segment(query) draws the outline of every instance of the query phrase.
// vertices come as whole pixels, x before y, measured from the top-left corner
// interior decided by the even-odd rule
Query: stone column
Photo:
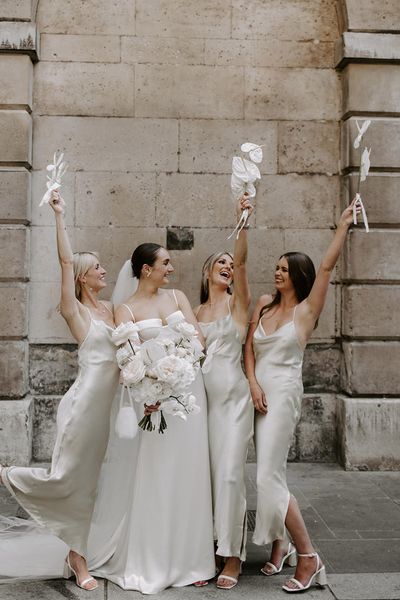
[[[32,20],[33,3],[29,0],[17,2],[13,0],[2,0],[0,12],[0,79],[2,83],[0,90],[0,248],[1,259],[0,282],[0,378],[2,382],[0,393],[0,456],[3,463],[29,464],[31,458],[32,438],[33,402],[29,395],[27,322],[29,286],[29,233],[30,211],[30,175],[32,148],[32,97],[33,61],[37,60],[36,27]]]
[[[366,147],[372,147],[370,175],[362,189],[362,196],[368,212],[371,231],[366,233],[362,225],[351,229],[342,268],[342,337],[343,341],[342,384],[343,395],[339,397],[339,432],[341,461],[347,469],[396,469],[400,467],[400,314],[399,310],[400,292],[400,144],[400,6],[398,0],[381,1],[377,0],[344,0],[338,3],[344,31],[336,47],[336,64],[342,75],[343,92],[341,161],[343,190],[343,205],[353,197],[356,190],[359,151],[354,150],[352,143],[356,134],[355,120],[374,119],[364,139]]]

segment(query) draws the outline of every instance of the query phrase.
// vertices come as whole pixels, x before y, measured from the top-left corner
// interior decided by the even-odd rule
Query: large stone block
[[[312,38],[320,40],[331,40],[337,38],[337,20],[334,2],[327,0],[284,0],[254,0],[249,3],[238,0],[233,0],[232,29],[232,38],[244,38],[290,40],[308,40]]]
[[[231,173],[232,167],[232,157],[240,152],[240,144],[245,140],[251,140],[263,145],[267,149],[260,167],[261,173],[277,173],[277,123],[271,122],[266,122],[261,125],[259,121],[236,120],[229,121],[225,120],[209,120],[195,119],[193,120],[181,120],[180,125],[180,143],[179,170],[185,172]]]
[[[19,55],[13,54],[0,55],[0,79],[2,83],[0,87],[0,104],[9,105],[27,106],[31,107],[32,103],[32,81],[33,67],[32,62],[29,56],[24,54]]]
[[[334,47],[333,42],[322,42],[318,40],[302,41],[282,40],[220,39],[205,39],[205,63],[211,65],[230,66],[265,67],[286,67],[303,68],[307,67],[318,68],[334,68]]]
[[[61,3],[50,0],[39,0],[37,20],[39,28],[42,33],[65,34],[133,35],[135,30],[135,0],[118,0],[118,2],[111,2],[107,0],[67,0]]]
[[[398,0],[385,0],[385,2],[378,0],[346,0],[348,27],[349,30],[367,31],[391,31],[396,32],[400,30],[400,14]]]
[[[54,211],[50,208],[48,204],[40,205],[41,200],[46,189],[47,171],[32,171],[31,216],[31,222],[33,226],[48,227],[53,227],[55,230],[55,222]],[[73,229],[71,229],[75,223],[75,181],[76,173],[67,171],[62,180],[62,189],[61,193],[66,205],[65,210],[65,215],[64,219],[66,224],[69,228],[68,234],[72,239],[73,233]],[[48,147],[47,152],[47,163],[52,162],[52,151]],[[69,161],[69,157],[66,159]]]
[[[391,34],[352,32],[345,32],[337,41],[335,45],[335,64],[341,68],[349,62],[356,62],[362,60],[368,62],[379,60],[398,60],[400,57],[400,39],[396,36]]]
[[[27,223],[30,218],[30,207],[29,203],[30,189],[30,174],[24,168],[17,170],[0,171],[0,218],[2,222]]]
[[[28,343],[25,341],[8,341],[0,341],[0,379],[1,383],[0,396],[8,398],[19,398],[24,396],[28,391],[28,379],[27,375],[28,367]]]
[[[398,442],[400,434],[400,398],[389,399],[381,398],[350,398],[338,396],[338,425],[340,458],[343,465],[347,470],[398,470],[400,466],[400,446]]]
[[[336,424],[337,400],[334,395],[324,394],[306,394],[303,399],[302,404],[301,418],[296,430],[296,441],[297,459],[305,461],[326,462],[336,462],[337,439]]]
[[[172,37],[197,38],[220,38],[229,37],[231,32],[231,0],[204,0],[200,3],[195,0],[179,0],[175,2],[168,0],[153,0],[149,2],[145,0],[136,0],[136,30],[139,36]]]
[[[396,337],[400,329],[400,316],[399,312],[396,308],[400,298],[400,285],[365,285],[356,285],[344,286],[343,291],[343,334],[354,338],[387,338]]]
[[[340,93],[338,76],[333,70],[323,69],[288,69],[266,68],[247,68],[245,76],[245,88],[246,92],[245,109],[245,118],[289,120],[315,120],[322,119],[333,120],[339,117]]]
[[[398,395],[400,391],[400,341],[390,341],[374,342],[370,341],[360,342],[343,342],[343,369],[342,374],[343,388],[349,395]]]
[[[334,232],[328,228],[324,229],[284,229],[284,252],[295,251],[304,252],[310,256],[317,270],[322,259],[334,235]],[[336,272],[334,271],[331,278],[331,281],[335,281]]]
[[[155,219],[156,177],[154,173],[85,173],[76,174],[76,222],[81,226],[122,226],[126,227],[153,226]]]
[[[400,231],[396,229],[378,229],[372,230],[367,234],[361,229],[352,229],[349,233],[344,255],[345,256],[343,272],[345,279],[354,280],[380,281],[384,282],[385,280],[396,281],[400,281],[400,265],[398,257],[400,238]]]
[[[306,175],[288,174],[263,177],[258,188],[256,204],[257,208],[255,216],[257,226],[272,228],[297,229],[302,228],[306,229],[327,228],[332,227],[334,222],[334,209],[339,193],[339,181],[337,177],[329,177],[321,175]]]
[[[340,388],[340,360],[341,354],[339,345],[310,343],[305,350],[303,368],[303,383],[305,392],[311,393],[334,392],[338,392]]]
[[[121,38],[121,58],[122,62],[130,64],[145,63],[188,65],[204,64],[204,40],[200,39],[188,39],[176,37],[142,37],[134,36],[127,37],[125,36]]]
[[[0,245],[1,267],[1,278],[12,280],[23,280],[28,278],[29,274],[29,232],[25,226],[21,225],[0,225]]]
[[[343,71],[344,84],[343,107],[344,114],[357,112],[358,113],[370,112],[389,113],[400,113],[400,70],[398,65],[384,64],[348,64]]]
[[[35,462],[47,462],[51,460],[53,450],[56,437],[56,421],[57,411],[60,399],[59,396],[34,397],[33,424],[33,432],[32,457]]]
[[[28,398],[21,400],[0,400],[0,450],[1,464],[8,465],[29,466],[32,455],[32,436],[33,414],[33,398]]]
[[[45,227],[33,226],[31,229],[31,245],[30,268],[30,278],[32,282],[50,282],[59,281],[61,277],[61,270],[59,264],[56,241],[56,229],[54,225],[51,227]],[[73,247],[74,247],[74,232],[73,230],[68,233]]]
[[[77,348],[76,344],[30,344],[29,379],[30,385],[35,394],[48,395],[61,395],[65,393],[76,379],[77,373]]]
[[[24,20],[29,21],[32,17],[32,0],[2,0],[1,7],[1,17],[5,20]]]
[[[29,326],[29,339],[31,343],[75,343],[69,331],[68,327],[57,308],[60,301],[60,282],[32,282],[30,287]]]
[[[398,174],[394,173],[375,173],[371,172],[361,189],[363,202],[367,210],[369,223],[375,226],[396,224],[400,224],[400,203],[398,200],[398,192],[400,184],[400,178]],[[345,177],[343,181],[343,208],[353,199],[357,190],[358,178],[358,174],[354,173]]]
[[[176,171],[178,162],[178,124],[176,120],[157,119],[97,118],[59,117],[36,117],[35,122],[34,152],[36,169],[45,169],[49,159],[49,148],[66,151],[70,170],[151,172],[156,171]]]
[[[26,336],[27,332],[27,323],[26,325],[28,292],[26,284],[20,283],[0,283],[0,305],[2,309],[0,313],[0,331],[3,338],[9,338],[18,339]]]
[[[158,226],[180,226],[213,227],[235,225],[235,211],[230,198],[229,179],[226,175],[198,174],[183,174],[179,173],[165,174],[161,173],[157,178],[158,192],[156,208],[156,221]]]
[[[0,130],[2,133],[0,143],[0,150],[1,162],[8,163],[21,163],[25,166],[31,164],[32,117],[26,111],[20,110],[0,110]]]
[[[340,147],[339,143],[340,131],[338,122],[280,122],[279,127],[279,151],[278,155],[279,173],[301,172],[310,173],[326,173],[330,174],[338,172]]]
[[[41,39],[41,60],[46,61],[69,62],[80,62],[115,63],[120,62],[121,54],[119,36],[113,35],[64,35],[42,34]]]
[[[40,62],[36,68],[35,73],[34,103],[35,109],[35,114],[54,115],[126,116],[132,116],[134,109],[134,75],[132,66],[121,64],[65,63]]]
[[[363,138],[362,147],[372,148],[370,156],[371,165],[374,169],[385,168],[389,168],[393,170],[400,170],[400,119],[396,118],[391,118],[385,119],[382,118],[378,119],[374,119]],[[353,142],[357,135],[356,118],[353,117],[342,123],[342,149],[341,154],[342,168],[348,168],[359,169],[361,149],[354,149]],[[369,178],[362,185],[361,191],[369,186]],[[359,124],[363,123],[364,119],[359,119]]]
[[[222,118],[229,119],[242,118],[243,114],[244,90],[244,82],[243,73],[235,67],[217,67],[190,65],[140,65],[135,66],[135,115],[139,117],[192,118]]]

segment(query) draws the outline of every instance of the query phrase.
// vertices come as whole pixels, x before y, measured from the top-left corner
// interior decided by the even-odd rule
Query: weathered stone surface
[[[87,118],[83,119],[76,117],[36,117],[35,122],[35,136],[34,145],[35,169],[45,168],[49,158],[49,148],[65,150],[71,170],[152,172],[161,170],[172,171],[177,170],[178,130],[178,121],[163,119]]]
[[[385,3],[378,0],[346,0],[347,15],[348,21],[348,26],[349,30],[380,31],[400,31],[400,17],[399,6],[397,0],[385,0]]]
[[[397,395],[400,388],[400,342],[392,341],[371,341],[359,342],[343,342],[343,356],[344,360],[342,377],[344,390],[351,395]]]
[[[308,40],[312,38],[323,40],[329,40],[337,38],[337,20],[334,3],[329,0],[297,0],[294,4],[293,0],[270,0],[266,2],[262,0],[254,0],[250,3],[243,2],[243,0],[233,0],[232,31],[232,37],[237,38],[273,39],[286,40]]]
[[[337,441],[336,422],[337,400],[334,395],[324,394],[314,395],[306,394],[303,399],[302,404],[301,418],[296,430],[296,439],[297,459],[305,461],[328,462],[336,462],[336,456]]]
[[[3,465],[13,465],[26,466],[30,464],[32,453],[32,433],[33,411],[33,398],[27,398],[22,400],[0,400],[0,454]]]
[[[30,194],[30,174],[24,169],[14,170],[0,171],[0,220],[4,222],[12,222],[16,223],[20,222],[27,223],[30,218],[30,208],[28,199]]]
[[[118,0],[118,2],[111,2],[107,0],[67,0],[61,3],[50,0],[39,0],[37,20],[39,28],[42,33],[84,34],[114,35],[133,35],[135,30],[135,0]]]
[[[77,349],[76,344],[67,345],[65,344],[30,344],[30,353],[29,378],[31,388],[35,394],[50,395],[61,395],[65,393],[76,379],[77,373]]]
[[[33,226],[31,229],[31,255],[30,278],[32,282],[50,282],[59,281],[61,277],[61,272],[59,264],[56,242],[56,230],[55,225],[48,227],[43,227]],[[72,230],[69,234],[73,248],[74,240],[74,233]]]
[[[30,287],[29,326],[29,339],[31,343],[73,343],[74,341],[64,320],[57,309],[60,299],[60,283],[32,282]]]
[[[356,285],[344,286],[343,291],[343,334],[352,338],[365,337],[386,338],[399,337],[400,333],[400,315],[397,309],[400,296],[400,286],[396,285]]]
[[[400,154],[399,150],[400,128],[400,119],[392,118],[382,118],[378,119],[374,119],[369,128],[363,137],[362,147],[372,148],[370,157],[371,165],[374,169],[385,168],[400,170]],[[351,118],[342,123],[342,168],[351,168],[358,169],[360,162],[360,149],[357,150],[353,148],[353,141],[357,135],[356,118]],[[369,178],[362,185],[362,191],[369,186]],[[359,123],[363,123],[364,119],[359,119]]]
[[[235,225],[235,214],[233,205],[230,198],[229,179],[224,175],[189,174],[173,173],[171,174],[160,174],[157,179],[158,191],[156,210],[156,221],[158,226],[190,226],[194,224],[198,227],[213,227]]]
[[[0,105],[5,105],[9,106],[16,105],[20,106],[25,105],[31,107],[32,103],[32,79],[33,67],[32,62],[29,56],[24,54],[19,55],[15,54],[5,54],[0,56],[0,79],[2,83],[0,87]]]
[[[255,220],[258,227],[293,229],[302,228],[306,229],[325,228],[332,227],[334,222],[334,207],[339,196],[339,179],[335,177],[329,177],[321,175],[306,175],[288,174],[263,177],[257,191]]]
[[[41,60],[46,61],[69,62],[84,62],[113,63],[120,62],[121,55],[120,46],[120,37],[113,35],[64,35],[42,34],[41,39]]]
[[[38,58],[38,38],[35,23],[2,21],[4,22],[0,22],[0,53],[4,54],[11,51],[14,54],[27,54],[33,62],[37,62]],[[3,15],[3,3],[1,7]]]
[[[58,396],[46,396],[42,397],[34,397],[33,427],[33,435],[32,456],[33,460],[41,462],[48,461],[51,459],[53,449],[56,435],[56,418],[60,397]]]
[[[400,239],[400,231],[388,229],[376,229],[372,230],[367,234],[362,229],[350,230],[345,251],[344,270],[344,278],[354,280],[367,280],[371,281],[400,280],[400,265],[398,260],[398,256]]]
[[[369,224],[377,226],[384,224],[388,225],[400,223],[400,203],[398,199],[398,192],[400,184],[400,177],[395,173],[370,173],[367,180],[361,189],[363,202],[367,210]],[[343,209],[354,197],[357,190],[358,174],[354,173],[344,178]]]
[[[31,199],[31,222],[33,226],[47,227],[45,226],[55,227],[55,222],[54,211],[46,204],[40,206],[41,200],[46,189],[46,185],[47,171],[44,170],[40,171],[33,171],[31,177],[32,188]],[[62,180],[62,189],[61,193],[66,205],[65,210],[65,222],[69,228],[68,232],[71,238],[73,236],[73,232],[72,228],[75,222],[75,178],[76,176],[74,172],[67,171]],[[52,153],[49,147],[47,150],[47,163],[52,161]]]
[[[363,60],[367,61],[386,60],[400,60],[400,39],[396,36],[392,34],[351,32],[344,32],[341,37],[336,41],[335,48],[335,64],[340,67],[351,61],[358,61]]]
[[[361,113],[365,112],[394,113],[400,113],[400,72],[398,65],[384,64],[348,64],[343,71],[344,85],[343,108],[343,113],[350,113],[354,112]]]
[[[25,341],[0,341],[0,382],[1,380],[0,396],[8,398],[19,398],[25,395],[28,391],[28,379],[27,375],[28,365],[28,343]]]
[[[261,125],[259,121],[239,120],[211,120],[195,119],[193,120],[181,120],[180,125],[179,144],[180,148],[179,165],[179,171],[191,173],[195,172],[226,173],[231,173],[233,155],[241,154],[240,145],[246,140],[255,141],[265,147],[265,151],[263,161],[260,165],[260,173],[277,173],[277,148],[278,130],[277,123],[271,122],[265,122]],[[229,194],[229,180],[226,187]]]
[[[81,226],[103,226],[107,225],[128,227],[140,226],[144,227],[154,225],[155,219],[156,175],[151,173],[85,173],[76,174],[76,222]]]
[[[20,20],[31,20],[32,14],[32,0],[2,0],[1,9],[1,17],[6,20],[6,19],[13,20],[13,19]]]
[[[146,0],[136,0],[136,32],[142,36],[200,38],[221,38],[230,36],[231,28],[231,0],[204,0],[200,3],[195,0],[189,0],[173,2],[166,0],[154,0],[150,3]]]
[[[12,280],[23,280],[27,278],[29,273],[29,263],[28,259],[29,245],[28,229],[22,225],[0,225],[0,245],[1,267],[1,278]]]
[[[310,41],[279,40],[278,44],[276,40],[226,39],[205,39],[205,63],[210,65],[229,66],[271,67],[292,67],[304,68],[308,67],[319,68],[333,68],[334,47],[333,42],[321,42],[317,39]]]
[[[337,122],[279,122],[279,131],[278,169],[279,173],[299,172],[304,173],[337,173],[339,160],[339,126]]]
[[[176,37],[124,37],[121,38],[121,58],[122,62],[130,64],[146,63],[192,65],[204,64],[204,40],[200,39],[187,39]]]
[[[8,163],[14,163],[31,164],[32,119],[28,113],[22,110],[2,110],[0,113],[0,130],[2,133],[0,141],[0,150],[1,162]]]
[[[307,347],[305,351],[303,367],[303,384],[306,393],[338,392],[340,388],[340,358],[341,354],[339,345],[310,343]]]
[[[350,398],[338,396],[338,424],[340,457],[343,465],[347,470],[398,470],[400,466],[400,445],[395,442],[399,439],[400,431],[400,398],[389,399],[383,398]]]
[[[1,337],[6,338],[21,338],[26,336],[27,330],[26,320],[27,312],[27,285],[22,283],[0,283],[0,305],[2,309],[0,312],[0,327]]]
[[[167,228],[167,241],[166,246],[167,250],[192,250],[194,243],[194,238],[193,231],[189,228]]]
[[[332,70],[318,69],[302,69],[248,68],[245,74],[245,88],[246,92],[245,107],[245,118],[266,119],[309,120],[328,119],[337,119],[339,112],[339,103],[340,93],[338,77]]]
[[[55,115],[125,116],[132,116],[134,109],[134,80],[132,66],[121,64],[63,63],[41,62],[37,66],[35,72],[34,102],[36,115]]]
[[[192,118],[217,118],[234,119],[243,117],[244,84],[243,75],[236,67],[217,67],[190,65],[146,65],[140,64],[135,67],[135,115],[139,117]],[[229,94],[226,93],[229,88]]]
[[[329,229],[284,229],[284,252],[295,251],[303,252],[309,255],[313,261],[316,269],[317,270],[324,254],[327,249],[329,244],[333,238],[334,232]],[[335,271],[332,275],[331,281],[335,281]]]

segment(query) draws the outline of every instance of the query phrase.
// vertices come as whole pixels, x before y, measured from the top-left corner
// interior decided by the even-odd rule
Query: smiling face
[[[289,291],[294,289],[293,283],[290,277],[289,272],[289,265],[287,260],[283,255],[279,260],[276,266],[275,273],[275,286],[277,290],[281,292],[284,291]]]
[[[97,292],[104,288],[107,284],[105,280],[106,273],[105,269],[101,266],[99,262],[95,262],[95,264],[88,269],[86,273],[82,276],[81,281],[88,287],[93,291]]]
[[[171,263],[170,256],[165,248],[161,247],[158,251],[153,266],[143,265],[143,271],[144,277],[149,279],[153,283],[159,286],[165,285],[169,283],[169,275],[175,271]]]
[[[214,262],[209,272],[208,279],[210,284],[222,285],[227,288],[232,284],[233,280],[233,261],[232,257],[228,254],[224,254],[217,258]]]

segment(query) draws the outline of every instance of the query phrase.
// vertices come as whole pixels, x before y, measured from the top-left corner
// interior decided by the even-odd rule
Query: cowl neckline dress
[[[276,539],[287,539],[285,522],[290,496],[286,480],[286,466],[288,454],[296,426],[300,417],[303,391],[302,368],[304,349],[300,344],[296,331],[294,314],[292,320],[267,336],[260,321],[253,335],[253,346],[256,364],[255,369],[256,379],[264,392],[268,403],[268,412],[265,416],[256,412],[255,427],[255,437],[257,468],[257,502],[256,521],[253,542],[259,545],[270,543]]]

